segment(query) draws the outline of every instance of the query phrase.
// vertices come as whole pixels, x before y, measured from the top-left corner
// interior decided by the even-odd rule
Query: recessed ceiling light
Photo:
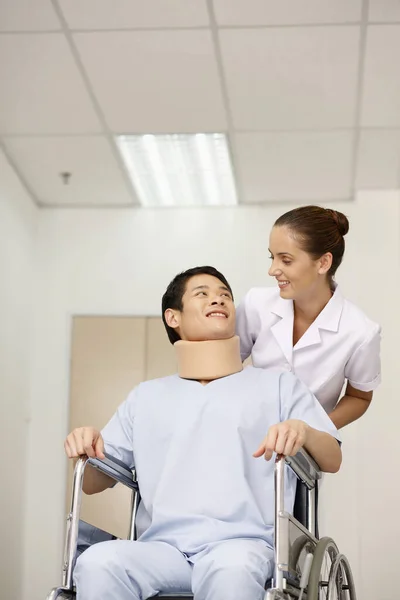
[[[146,207],[207,206],[237,205],[237,195],[227,139],[224,133],[198,133],[197,134],[123,135],[117,137],[117,143],[140,203]]]

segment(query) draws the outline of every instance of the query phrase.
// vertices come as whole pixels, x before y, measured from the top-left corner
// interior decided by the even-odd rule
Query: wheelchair
[[[321,477],[321,473],[317,464],[305,450],[301,449],[296,456],[277,461],[275,465],[275,517],[274,540],[275,563],[273,580],[266,582],[264,600],[357,600],[351,569],[348,560],[339,550],[333,539],[328,537],[318,538],[317,514],[318,482]],[[71,504],[67,519],[64,558],[62,573],[62,584],[52,589],[45,600],[75,599],[76,594],[73,583],[73,570],[78,554],[78,534],[86,524],[79,520],[84,472],[88,464],[126,486],[132,491],[130,522],[127,539],[135,540],[137,535],[135,520],[140,500],[140,493],[135,471],[130,469],[120,461],[106,454],[104,460],[82,457],[77,461],[74,474]],[[293,514],[288,513],[284,507],[284,493],[286,464],[297,476],[296,497]],[[193,600],[193,595],[180,593],[170,594],[159,593],[155,598],[167,598],[171,600]],[[113,539],[112,535],[102,532],[106,539]]]

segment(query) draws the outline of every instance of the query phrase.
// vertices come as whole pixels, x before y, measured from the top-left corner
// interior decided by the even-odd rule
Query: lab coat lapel
[[[321,343],[321,338],[320,331],[315,320],[309,327],[298,341],[294,347],[294,351],[295,351]]]
[[[336,332],[338,331],[341,316],[343,308],[344,299],[338,287],[336,286],[335,291],[331,299],[321,312],[316,319],[310,326],[294,347],[294,351],[295,351],[321,343],[321,330]]]
[[[271,309],[271,312],[278,316],[279,320],[271,327],[271,331],[289,364],[292,365],[293,341],[293,302],[290,300],[285,300],[279,297]]]

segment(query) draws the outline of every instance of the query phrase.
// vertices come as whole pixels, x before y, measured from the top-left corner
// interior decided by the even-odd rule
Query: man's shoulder
[[[137,392],[140,394],[154,393],[155,390],[166,389],[175,387],[179,384],[180,378],[176,373],[172,375],[166,376],[158,378],[151,379],[140,383],[136,388]]]
[[[252,390],[258,390],[268,398],[273,401],[286,402],[291,400],[295,394],[300,392],[301,389],[309,391],[304,385],[297,375],[295,375],[292,371],[277,367],[265,368],[260,368],[251,366],[247,366],[244,371],[243,385],[247,385]]]
[[[255,382],[257,381],[263,384],[270,385],[274,384],[278,385],[282,378],[293,377],[295,376],[292,373],[284,369],[276,367],[266,368],[256,367],[249,365],[244,368],[243,373],[243,379],[245,378],[250,381],[252,380]]]

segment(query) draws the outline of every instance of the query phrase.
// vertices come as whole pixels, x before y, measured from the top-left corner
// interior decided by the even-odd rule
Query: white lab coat
[[[362,391],[371,391],[377,388],[381,380],[380,369],[380,326],[369,319],[359,308],[342,296],[340,290],[337,286],[331,299],[302,337],[293,348],[293,324],[294,318],[293,301],[280,298],[279,288],[252,288],[237,309],[237,332],[241,341],[241,353],[243,361],[251,354],[253,366],[265,368],[276,367],[292,371],[301,379],[314,394],[327,412],[332,411],[340,397],[346,379],[355,388]]]

